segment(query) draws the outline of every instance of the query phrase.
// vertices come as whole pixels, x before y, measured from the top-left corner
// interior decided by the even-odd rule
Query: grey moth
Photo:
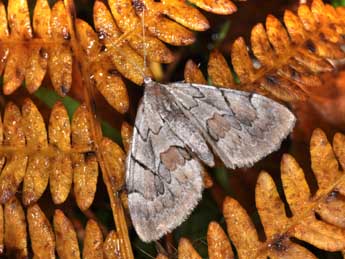
[[[193,84],[179,82],[167,84],[161,84],[146,78],[144,95],[139,106],[135,122],[131,147],[128,153],[126,165],[126,182],[128,193],[128,203],[132,221],[136,232],[142,240],[148,242],[158,239],[178,226],[188,217],[201,198],[203,189],[202,162],[210,167],[214,166],[214,154],[218,156],[228,168],[246,167],[251,165],[280,147],[281,143],[293,129],[296,120],[294,115],[284,106],[272,100],[257,94],[205,85]]]

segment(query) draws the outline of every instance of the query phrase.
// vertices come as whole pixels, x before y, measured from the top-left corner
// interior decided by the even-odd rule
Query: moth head
[[[153,81],[151,77],[146,77],[148,76],[144,77],[144,86],[145,86],[149,85],[153,83]]]

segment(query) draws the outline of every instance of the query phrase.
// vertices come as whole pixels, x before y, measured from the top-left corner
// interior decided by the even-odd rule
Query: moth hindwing
[[[156,240],[176,227],[187,218],[200,199],[203,188],[202,171],[201,161],[209,166],[214,166],[214,158],[209,146],[228,168],[249,166],[280,147],[281,142],[291,131],[295,123],[295,117],[287,108],[274,101],[260,95],[203,85],[182,83],[160,84],[153,81],[147,81],[143,98],[138,110],[133,135],[132,145],[128,155],[126,181],[128,191],[129,207],[133,224],[138,234],[143,241],[149,241]]]

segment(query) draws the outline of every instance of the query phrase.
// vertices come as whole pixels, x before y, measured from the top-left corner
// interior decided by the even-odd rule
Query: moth
[[[158,239],[178,226],[188,217],[201,198],[203,189],[203,168],[202,163],[210,167],[214,166],[214,154],[220,158],[227,168],[247,167],[279,148],[282,142],[292,130],[296,120],[294,115],[284,106],[268,98],[257,94],[205,85],[185,83],[181,82],[166,84],[161,84],[146,77],[144,95],[139,106],[135,122],[131,147],[128,153],[126,165],[126,182],[128,193],[128,203],[132,221],[137,233],[142,240],[148,242]]]

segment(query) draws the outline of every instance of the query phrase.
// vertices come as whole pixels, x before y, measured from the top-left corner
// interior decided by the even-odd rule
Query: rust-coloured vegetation
[[[56,258],[121,258],[130,259],[134,257],[127,229],[130,224],[124,183],[125,157],[131,142],[132,126],[124,121],[121,126],[122,148],[110,139],[103,136],[98,115],[95,111],[95,97],[99,92],[109,105],[120,114],[129,113],[131,101],[125,83],[127,79],[141,86],[144,76],[158,77],[157,65],[173,62],[176,57],[167,45],[184,46],[192,44],[197,39],[193,31],[205,31],[211,26],[205,17],[196,7],[208,12],[225,15],[237,11],[231,0],[189,0],[189,3],[178,0],[123,0],[93,1],[92,24],[76,17],[75,7],[72,0],[57,1],[51,6],[47,0],[37,0],[30,16],[27,0],[8,0],[6,5],[0,0],[0,74],[3,80],[2,89],[6,103],[0,123],[0,253],[12,258]],[[345,137],[340,134],[335,135],[332,149],[322,130],[315,130],[311,142],[312,167],[319,189],[312,195],[306,182],[303,171],[291,155],[284,155],[281,164],[281,175],[284,193],[288,204],[283,203],[272,178],[265,171],[260,174],[256,187],[256,204],[264,230],[266,239],[260,241],[253,223],[243,207],[232,197],[225,198],[223,211],[229,237],[217,222],[211,222],[208,227],[207,241],[209,258],[215,259],[250,258],[317,258],[313,253],[290,238],[298,239],[326,251],[345,251],[345,217],[343,172],[334,156],[345,169]],[[207,79],[191,59],[185,64],[184,77],[186,81],[257,92],[278,100],[292,103],[314,97],[323,83],[320,74],[336,70],[344,63],[345,7],[335,8],[318,0],[313,0],[311,7],[301,4],[295,13],[287,10],[284,15],[284,25],[272,15],[268,15],[265,26],[259,23],[252,29],[250,49],[242,36],[235,41],[230,49],[231,67],[219,49],[210,53]],[[12,102],[20,91],[34,95],[46,81],[62,97],[73,93],[81,103],[70,117],[63,103],[57,101],[49,113],[36,98]],[[91,210],[99,186],[104,183],[109,198],[116,230],[105,229]],[[179,258],[202,258],[189,240],[181,238],[176,252]],[[64,205],[69,205],[69,195],[73,198],[82,213],[89,219],[85,227],[80,226],[74,216]],[[203,184],[213,192],[220,188],[205,167]],[[48,188],[54,210],[40,205]],[[166,246],[167,250],[157,245],[160,259],[170,258],[171,247]],[[290,209],[293,217],[286,217],[285,207]],[[149,65],[144,68],[144,54]],[[236,248],[234,252],[229,239]]]
[[[342,49],[344,43],[345,23],[344,17],[345,13],[345,7],[335,8],[328,4],[324,4],[321,0],[313,0],[311,7],[300,5],[296,14],[289,10],[284,12],[284,25],[275,17],[271,15],[267,17],[265,26],[260,23],[254,26],[251,32],[251,49],[248,50],[246,43],[242,37],[237,38],[231,48],[231,61],[233,70],[230,69],[222,54],[216,50],[211,52],[207,70],[210,81],[215,85],[222,87],[228,87],[248,91],[254,91],[272,98],[290,102],[305,99],[316,94],[317,90],[323,83],[318,75],[323,72],[333,71],[338,66],[343,65],[345,53]],[[189,82],[202,83],[206,82],[200,70],[192,61],[188,61],[185,68],[185,80]],[[234,81],[233,74],[238,75],[239,83]]]
[[[255,191],[255,197],[256,205],[265,234],[265,241],[260,240],[255,227],[246,211],[234,198],[226,197],[223,204],[223,212],[229,236],[237,252],[238,258],[312,258],[317,259],[315,255],[299,243],[294,242],[291,238],[301,240],[323,250],[330,251],[343,251],[345,247],[345,237],[344,222],[345,218],[344,193],[344,171],[339,169],[340,165],[344,169],[344,156],[345,136],[340,133],[335,134],[333,141],[333,149],[322,130],[316,129],[313,133],[310,143],[311,166],[317,180],[318,190],[314,195],[311,194],[309,186],[306,181],[304,173],[295,158],[288,154],[284,155],[281,162],[281,178],[286,201],[293,216],[287,217],[286,206],[280,197],[272,177],[266,172],[261,172],[257,181]],[[208,229],[207,238],[209,258],[235,258],[228,238],[218,223],[211,222]],[[181,239],[178,250],[178,258],[199,258],[188,240]],[[337,159],[341,161],[339,165]]]
[[[8,0],[7,13],[4,4],[0,1],[0,35],[1,41],[0,64],[0,73],[4,72],[3,93],[8,96],[18,89],[24,80],[29,93],[35,92],[40,86],[48,70],[54,90],[63,97],[70,91],[72,84],[73,61],[79,63],[84,62],[88,64],[86,71],[92,87],[96,87],[114,109],[121,113],[128,111],[129,102],[126,88],[120,74],[138,84],[142,84],[144,75],[152,75],[148,68],[144,68],[143,54],[147,55],[149,61],[164,63],[171,63],[174,59],[174,55],[164,43],[178,46],[191,44],[195,41],[195,37],[191,30],[198,31],[203,31],[209,28],[209,24],[205,17],[196,8],[181,1],[171,0],[159,2],[152,1],[108,0],[109,9],[102,1],[95,1],[93,15],[94,29],[85,21],[74,18],[74,10],[72,1],[57,1],[51,9],[47,0],[37,0],[33,13],[32,27],[27,2],[23,0]],[[191,1],[198,7],[211,12],[222,14],[230,14],[236,11],[236,7],[230,0],[216,1],[205,1]],[[145,43],[142,34],[142,19],[145,21]],[[73,34],[78,40],[78,51],[73,44]],[[83,60],[78,60],[78,52],[83,54]],[[145,18],[141,18],[144,9]],[[70,16],[73,24],[69,22]],[[145,45],[145,54],[143,47]]]

